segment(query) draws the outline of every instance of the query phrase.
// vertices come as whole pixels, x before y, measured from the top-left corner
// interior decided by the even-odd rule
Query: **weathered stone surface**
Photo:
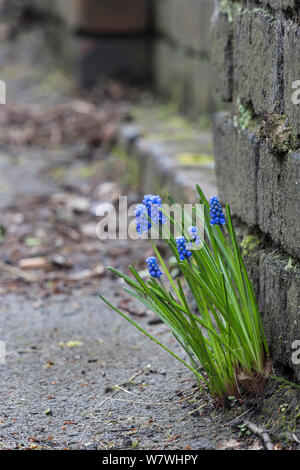
[[[260,280],[259,291],[259,306],[262,313],[264,325],[270,350],[273,360],[282,365],[286,372],[287,367],[294,371],[296,376],[300,381],[300,369],[299,365],[292,364],[292,342],[300,339],[300,263],[278,251],[273,251],[269,253],[262,252],[260,256],[259,276]]]
[[[227,202],[229,203],[233,214],[238,216],[245,222],[252,226],[257,225],[257,172],[259,157],[259,141],[256,136],[247,130],[242,130],[235,127],[231,118],[227,113],[218,113],[214,118],[213,130],[217,180],[220,198],[223,203]]]
[[[281,366],[283,372],[300,379],[300,366],[292,363],[292,343],[300,338],[300,151],[287,152],[288,148],[296,148],[300,135],[300,105],[293,104],[291,99],[293,91],[300,100],[300,85],[293,89],[291,84],[300,79],[300,29],[295,15],[293,24],[279,10],[295,9],[295,0],[260,0],[272,8],[247,8],[246,2],[222,2],[220,13],[213,18],[212,43],[212,52],[215,69],[218,75],[217,86],[221,91],[222,101],[228,101],[230,76],[226,59],[226,48],[232,20],[233,28],[233,74],[232,93],[237,113],[232,120],[228,114],[219,113],[214,121],[214,135],[216,170],[221,202],[229,201],[234,214],[247,224],[235,223],[242,245],[247,267],[254,284],[272,358],[276,364]],[[286,129],[292,125],[295,145],[288,141],[281,145],[282,128],[270,125],[280,114]],[[255,123],[261,125],[260,134],[256,128],[254,133],[250,132]],[[251,118],[252,114],[259,116],[254,122]],[[255,226],[251,231],[248,226]]]
[[[262,143],[255,134],[250,131],[237,128],[228,114],[219,112],[214,119],[214,140],[216,168],[220,196],[222,203],[229,202],[233,213],[239,217],[250,226],[259,225],[260,229],[287,252],[296,257],[300,258],[300,219],[299,215],[300,199],[300,153],[291,152],[285,156],[274,155],[270,151],[266,143]]]
[[[294,136],[300,147],[300,25],[296,25],[295,23],[288,23],[285,29],[284,46],[284,79],[285,101],[285,112],[289,119],[289,123],[292,127]]]
[[[268,13],[262,10],[248,10],[235,10],[233,17],[234,26],[233,49],[233,67],[234,89],[236,96],[238,96],[243,104],[251,104],[256,114],[277,112],[281,111],[282,105],[282,62],[281,58],[282,52],[282,33],[280,21],[277,20]]]
[[[256,229],[252,230],[238,220],[234,220],[234,224],[238,238],[241,243],[242,251],[248,273],[253,283],[259,306],[272,359],[275,365],[282,367],[282,371],[288,374],[294,374],[300,381],[300,370],[299,365],[292,364],[292,342],[300,338],[300,263],[295,258],[291,258],[282,251],[269,247],[263,233]]]
[[[276,156],[270,153],[266,144],[260,146],[260,156],[258,173],[257,194],[258,220],[259,225],[262,231],[268,234],[278,244],[282,245],[286,251],[300,258],[300,219],[299,215],[300,201],[300,153],[290,153],[285,157]]]
[[[217,10],[212,19],[211,30],[211,55],[216,89],[223,101],[228,102],[232,100],[233,59],[232,54],[232,37],[233,39],[232,23],[229,18],[228,13]]]
[[[296,5],[296,1],[298,0],[260,0],[260,3],[271,6],[271,8],[283,10],[285,10],[289,8],[294,8]]]

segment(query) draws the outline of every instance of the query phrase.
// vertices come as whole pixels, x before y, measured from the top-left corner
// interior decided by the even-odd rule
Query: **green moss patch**
[[[175,155],[176,160],[182,165],[187,166],[197,166],[214,167],[214,160],[212,154],[200,153],[182,152],[184,153],[179,153]]]
[[[286,153],[291,150],[295,150],[295,144],[293,136],[292,127],[287,124],[286,116],[275,114],[266,115],[263,119],[260,131],[260,136],[265,139],[266,139],[272,151],[279,153]]]
[[[300,428],[300,389],[288,384],[284,384],[278,385],[278,381],[270,379],[264,395],[261,419],[266,428],[272,433],[274,441],[280,442],[288,446],[291,442],[291,432],[299,436]]]
[[[261,241],[258,236],[252,235],[245,235],[243,238],[241,243],[242,253],[244,257],[248,257],[256,253],[257,248],[261,245]]]

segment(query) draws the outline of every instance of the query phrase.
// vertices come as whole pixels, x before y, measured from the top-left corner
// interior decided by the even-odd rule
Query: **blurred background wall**
[[[155,32],[156,30],[154,49],[154,81],[158,90],[169,94],[172,99],[179,102],[181,109],[197,114],[204,112],[210,112],[216,109],[216,97],[213,90],[213,77],[209,58],[210,48],[210,22],[214,8],[214,0],[157,0],[154,5],[155,15]]]
[[[217,108],[217,100],[213,90],[213,80],[209,57],[209,47],[210,21],[214,7],[214,0],[23,0],[27,5],[44,14],[52,23],[52,39],[68,65],[78,67],[81,83],[87,86],[93,85],[101,74],[140,83],[149,83],[155,86],[157,90],[178,104],[181,109],[192,114],[212,112]]]

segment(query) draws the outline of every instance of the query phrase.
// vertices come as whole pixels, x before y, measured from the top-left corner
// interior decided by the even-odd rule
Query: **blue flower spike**
[[[212,197],[210,200],[210,214],[211,218],[210,225],[216,225],[220,226],[226,224],[225,218],[223,212],[221,205],[217,197]]]
[[[176,238],[176,243],[180,261],[184,261],[185,259],[189,259],[192,255],[191,251],[189,251],[187,245],[187,241],[184,236],[180,236]]]
[[[166,223],[166,217],[161,213],[162,202],[162,198],[158,195],[153,195],[149,194],[144,196],[143,203],[136,206],[135,214],[136,220],[137,233],[141,235],[146,232],[151,228],[151,222],[157,225]]]
[[[148,218],[148,213],[147,208],[144,204],[139,204],[138,206],[137,204],[135,211],[136,223],[136,227],[137,233],[141,235],[145,232],[149,232],[148,231],[151,226],[151,224]]]
[[[188,247],[191,248],[193,247],[193,242],[196,246],[200,246],[201,242],[200,235],[199,237],[198,231],[196,226],[192,226],[190,227],[189,227],[188,231],[191,237],[191,241],[189,242]]]
[[[143,203],[147,208],[149,217],[150,217],[152,222],[157,225],[159,225],[159,223],[165,223],[165,218],[162,213],[161,210],[162,204],[162,200],[160,196],[158,195],[154,195],[150,194],[144,196]]]
[[[156,258],[153,256],[148,258],[147,257],[146,261],[148,265],[149,273],[153,278],[157,278],[159,279],[162,275],[162,273],[157,262]]]

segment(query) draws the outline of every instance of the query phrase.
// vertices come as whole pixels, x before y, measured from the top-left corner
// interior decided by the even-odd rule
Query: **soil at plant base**
[[[115,127],[121,118],[129,117],[125,100],[132,94],[119,84],[108,82],[92,95],[83,97],[73,90],[73,84],[56,65],[43,40],[42,31],[35,27],[14,34],[14,39],[3,43],[1,51],[1,78],[9,84],[10,103],[1,114],[7,135],[0,148],[1,252],[1,296],[0,339],[5,341],[7,350],[6,363],[0,366],[1,387],[0,402],[0,449],[7,449],[210,449],[263,449],[260,439],[252,435],[241,425],[244,417],[269,427],[274,442],[287,448],[298,447],[299,428],[298,409],[299,397],[294,389],[271,382],[261,398],[241,401],[228,399],[227,409],[217,409],[205,391],[199,391],[191,374],[172,358],[106,307],[97,297],[99,290],[178,354],[183,354],[164,325],[155,323],[152,314],[122,294],[122,284],[108,273],[104,266],[111,265],[124,271],[132,263],[140,270],[145,270],[145,257],[152,253],[146,241],[98,240],[95,234],[97,219],[94,208],[101,202],[117,204],[119,194],[128,194],[130,204],[140,200],[138,186],[128,175],[126,163],[115,156],[113,149]],[[102,115],[97,139],[82,124],[95,110]],[[33,53],[32,44],[42,47],[43,53]],[[45,63],[37,65],[36,58],[44,57]],[[85,128],[77,142],[78,129]],[[27,130],[22,135],[20,121]],[[31,122],[31,135],[26,125]],[[69,129],[73,129],[73,144]]]

